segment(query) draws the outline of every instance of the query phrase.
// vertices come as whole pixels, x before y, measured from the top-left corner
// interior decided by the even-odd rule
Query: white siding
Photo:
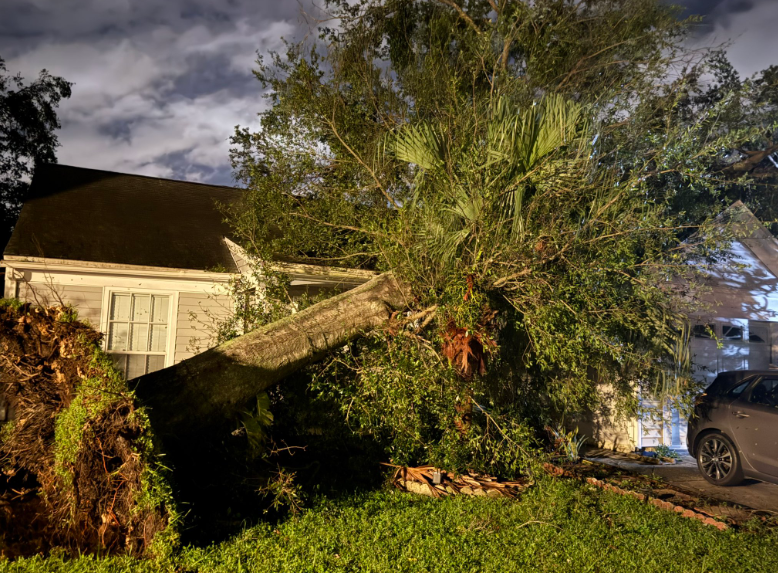
[[[32,282],[19,284],[19,296],[20,300],[37,304],[53,305],[58,304],[68,304],[76,308],[80,320],[87,321],[95,327],[100,328],[103,293],[103,288],[94,286],[86,286],[54,285],[45,283]]]
[[[69,303],[78,309],[80,318],[90,321],[96,329],[107,329],[107,313],[111,295],[118,292],[169,295],[173,302],[166,365],[172,365],[214,346],[217,324],[233,314],[233,303],[227,292],[232,274],[201,272],[182,269],[160,269],[115,265],[108,267],[100,264],[74,261],[56,261],[6,260],[10,278],[5,282],[12,294],[18,286],[20,298],[34,303],[51,304],[59,302]],[[332,277],[329,269],[294,269],[293,284],[300,289],[311,289],[312,293],[324,288],[331,289],[339,285],[343,291],[366,280],[372,275],[349,277],[349,282],[339,275]],[[247,268],[247,261],[241,256],[237,262],[242,268]]]
[[[229,296],[225,295],[227,278],[218,281],[214,280],[190,279],[171,272],[169,276],[149,277],[106,272],[94,273],[73,272],[68,269],[62,272],[55,269],[42,271],[18,269],[17,274],[19,281],[13,280],[13,289],[18,284],[19,298],[26,302],[49,305],[61,303],[74,305],[81,319],[90,322],[98,331],[107,328],[107,312],[111,294],[119,292],[169,295],[173,303],[166,364],[171,365],[213,346],[216,325],[233,311]],[[195,320],[190,320],[190,312],[196,315]]]
[[[253,269],[250,263],[250,259],[244,249],[229,239],[223,238],[224,241],[228,248],[240,274],[246,276],[251,276]]]
[[[686,450],[687,421],[677,409],[665,406],[660,410],[658,403],[653,401],[643,400],[642,406],[650,411],[639,420],[638,439],[636,443],[636,447],[653,447],[664,445],[677,450]]]
[[[224,320],[232,315],[233,309],[231,298],[225,294],[188,293],[182,292],[179,296],[179,300],[175,347],[175,362],[179,362],[207,349],[215,345],[216,328],[219,322]]]

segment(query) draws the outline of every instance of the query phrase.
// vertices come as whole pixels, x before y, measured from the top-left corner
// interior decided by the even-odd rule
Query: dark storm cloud
[[[0,53],[10,69],[31,78],[44,68],[75,83],[72,98],[61,105],[60,161],[69,164],[152,175],[229,183],[229,138],[236,124],[257,129],[257,114],[266,105],[260,94],[260,86],[251,73],[257,54],[284,48],[280,38],[300,39],[316,28],[312,18],[321,14],[311,3],[324,4],[321,0],[0,0]],[[776,61],[778,0],[684,0],[687,13],[702,13],[707,19],[696,31],[696,41],[708,45],[734,40],[729,52],[735,65],[745,76]]]
[[[292,0],[273,1],[267,0],[50,0],[3,0],[0,10],[0,36],[13,38],[80,39],[92,35],[110,35],[144,30],[156,26],[170,26],[174,31],[181,32],[199,24],[204,24],[215,30],[228,30],[237,19],[249,19],[256,21],[301,20],[301,7],[308,13],[316,13],[315,7]]]
[[[185,66],[190,71],[175,78],[169,88],[170,93],[184,94],[188,97],[194,98],[220,91],[224,91],[235,96],[258,91],[260,87],[256,79],[249,74],[238,73],[232,68],[229,54],[220,53],[212,54],[193,54],[185,57]]]
[[[710,16],[720,16],[729,13],[736,13],[748,11],[753,8],[754,0],[683,0],[676,3],[686,7],[686,15],[695,14]]]
[[[131,144],[132,124],[126,121],[117,121],[113,122],[109,121],[102,124],[97,127],[97,133],[102,136],[106,136],[115,141]]]
[[[236,124],[256,128],[257,116],[263,106],[259,84],[252,75],[256,54],[282,48],[281,37],[293,40],[310,32],[312,24],[308,16],[321,14],[309,1],[211,0],[0,0],[0,56],[7,60],[8,68],[31,78],[44,68],[75,83],[72,98],[61,105],[60,161],[64,163],[168,177],[180,177],[225,183],[229,182],[228,140]]]
[[[697,26],[692,37],[692,43],[695,47],[716,46],[725,45],[729,59],[742,76],[749,76],[774,64],[778,64],[778,0],[684,0],[677,2],[686,8],[685,15],[698,14],[704,16],[703,24]]]
[[[700,15],[704,17],[702,24],[698,28],[698,33],[709,33],[717,27],[728,28],[733,19],[738,15],[750,12],[759,4],[767,1],[776,4],[775,0],[684,0],[680,2],[673,2],[685,7],[684,16],[696,15]]]

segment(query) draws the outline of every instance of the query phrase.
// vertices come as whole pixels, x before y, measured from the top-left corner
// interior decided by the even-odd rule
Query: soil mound
[[[39,308],[4,300],[0,301],[0,552],[9,557],[41,552],[58,545],[74,552],[124,553],[136,556],[168,552],[177,541],[176,525],[178,521],[165,468],[161,464],[144,410],[136,406],[132,393],[109,357],[100,350],[101,335],[88,325],[78,321],[72,308]]]

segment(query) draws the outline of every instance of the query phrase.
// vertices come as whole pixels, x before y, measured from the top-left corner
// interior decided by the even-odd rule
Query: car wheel
[[[735,486],[743,480],[742,467],[735,447],[727,437],[720,433],[711,433],[703,436],[697,448],[697,464],[700,471],[707,481],[715,485],[724,486]]]

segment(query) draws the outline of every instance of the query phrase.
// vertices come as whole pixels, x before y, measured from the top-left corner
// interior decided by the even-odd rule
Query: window
[[[728,394],[732,398],[740,396],[747,387],[753,380],[753,377],[737,386],[729,391]]]
[[[751,392],[750,401],[751,403],[764,405],[771,407],[778,407],[778,378],[765,378],[756,385]]]
[[[768,334],[768,328],[767,323],[753,321],[749,321],[749,343],[763,344],[767,343],[769,335]]]
[[[743,340],[743,331],[744,329],[740,326],[728,325],[724,324],[722,328],[722,338],[725,340]]]
[[[124,374],[126,378],[131,379],[164,368],[168,341],[168,321],[170,305],[170,297],[161,295],[113,293],[110,298],[108,321],[107,351],[114,359],[117,366]]]
[[[715,324],[699,324],[693,326],[693,336],[696,338],[701,338],[710,339],[714,338],[715,330]]]

